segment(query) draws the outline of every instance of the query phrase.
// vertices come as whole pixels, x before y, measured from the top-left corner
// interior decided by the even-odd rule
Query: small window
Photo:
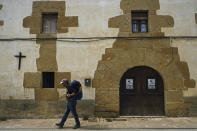
[[[42,74],[43,84],[43,88],[54,88],[54,72],[43,72]]]
[[[43,14],[42,17],[43,24],[41,25],[43,26],[42,29],[42,33],[47,34],[53,34],[57,33],[57,23],[58,15],[56,14]]]
[[[132,12],[132,32],[135,33],[139,33],[139,32],[143,33],[148,32],[148,12],[146,11],[147,12],[143,11],[145,12]]]

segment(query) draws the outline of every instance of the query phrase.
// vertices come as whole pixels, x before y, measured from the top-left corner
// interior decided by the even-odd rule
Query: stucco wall
[[[0,86],[0,99],[34,99],[34,89],[24,89],[23,82],[24,72],[37,72],[36,59],[39,58],[39,46],[33,41],[22,41],[4,42],[0,41],[0,52],[1,56],[0,61],[0,79],[1,77]],[[114,36],[118,36],[118,29],[112,29],[108,27],[108,19],[122,14],[120,7],[120,0],[115,0],[111,1],[107,0],[66,0],[66,16],[78,16],[79,27],[71,27],[67,33],[58,34],[58,37],[91,37]],[[71,80],[75,79],[80,80],[84,85],[84,78],[93,78],[98,62],[101,58],[106,48],[110,48],[114,42],[114,40],[102,40],[104,41],[88,42],[63,42],[57,41],[57,63],[59,72],[71,72]],[[174,20],[174,28],[163,28],[163,32],[168,36],[197,36],[197,25],[195,21],[195,13],[197,13],[196,0],[160,0],[160,10],[156,12],[160,15],[171,15]],[[4,25],[0,27],[0,38],[22,38],[35,37],[35,35],[29,34],[29,28],[23,28],[23,19],[28,16],[31,16],[32,10],[32,2],[35,0],[0,0],[0,4],[4,5],[0,12],[0,20],[4,20]],[[196,40],[192,39],[186,39],[182,40],[172,40],[172,46],[178,47],[180,56],[182,61],[186,61],[188,64],[191,78],[197,81],[197,69],[196,71],[197,64],[195,60],[197,49],[196,44]],[[94,87],[84,87],[84,99],[94,99],[95,95]],[[18,59],[13,56],[16,55],[21,51],[27,57],[22,60],[21,70],[18,72]],[[191,89],[185,92],[185,95],[192,96],[197,96],[197,88]],[[57,89],[60,94],[60,98],[64,93],[65,89]]]
[[[27,89],[23,87],[24,72],[37,72],[36,60],[39,56],[39,46],[33,41],[16,41],[10,42],[4,41],[6,42],[0,42],[1,47],[0,51],[2,55],[0,68],[2,81],[0,83],[0,93],[1,91],[0,99],[34,99],[34,89]],[[79,0],[75,1],[69,0],[66,3],[66,16],[78,16],[79,27],[69,28],[69,32],[67,33],[58,34],[58,37],[77,37],[108,36],[116,36],[118,32],[118,29],[108,29],[108,19],[120,13],[119,4],[120,0],[113,3],[105,1],[87,0],[83,2]],[[99,59],[101,59],[102,55],[105,51],[105,48],[110,48],[114,40],[105,40],[107,41],[85,42],[81,43],[77,42],[57,42],[57,52],[56,56],[58,67],[58,72],[71,72],[71,78],[72,80],[76,79],[81,81],[82,84],[84,84],[84,78],[93,78]],[[32,10],[32,4],[33,0],[26,1],[22,0],[16,1],[11,0],[7,1],[5,0],[1,0],[0,3],[4,6],[0,12],[0,19],[4,20],[4,26],[0,27],[0,38],[24,38],[35,37],[35,35],[29,34],[29,29],[23,27],[23,19],[28,16],[31,16]],[[94,88],[90,87],[84,87],[84,99],[94,99],[95,95]],[[22,64],[21,69],[22,70],[18,71],[18,59],[13,56],[16,55],[21,51],[26,58],[22,59]],[[60,95],[59,97],[63,96],[65,92],[65,89],[57,89]],[[110,6],[112,8],[107,8]]]
[[[158,14],[169,15],[173,16],[174,22],[174,27],[172,28],[163,28],[162,31],[164,31],[166,36],[197,36],[197,25],[195,19],[195,14],[197,11],[197,1],[195,0],[160,0],[160,11],[158,11]],[[187,62],[189,67],[190,77],[196,81],[197,81],[197,69],[196,71],[197,63],[195,57],[197,54],[197,39],[172,39],[170,44],[174,47],[178,47],[180,57],[181,61],[183,61]],[[192,97],[197,96],[197,87],[192,89],[190,88],[184,92],[185,97]]]
[[[197,1],[195,0],[160,0],[160,9],[157,14],[170,15],[173,17],[174,21],[174,27],[169,29],[165,29],[164,27],[163,31],[165,31],[165,35],[170,36],[196,36],[197,34],[197,26],[195,22],[195,14],[197,11]]]
[[[187,62],[189,67],[190,77],[196,81],[197,81],[197,72],[196,65],[197,67],[197,62],[195,58],[195,57],[197,54],[196,49],[197,51],[197,44],[196,46],[197,40],[196,38],[196,40],[190,39],[188,40],[172,40],[172,46],[177,47],[178,47],[181,61],[185,61]],[[197,96],[197,88],[189,88],[188,90],[184,91],[184,93],[186,97],[193,96]]]
[[[24,72],[32,71],[32,72],[36,71],[36,66],[35,59],[38,55],[38,51],[39,47],[35,44],[28,42],[18,41],[14,41],[12,42],[1,42],[0,46],[1,46],[0,50],[1,60],[0,69],[1,71],[0,76],[1,80],[0,85],[0,90],[1,94],[0,95],[0,99],[34,99],[34,91],[31,89],[24,89],[23,86],[23,76]],[[22,59],[21,65],[21,69],[22,70],[18,71],[18,59],[15,57],[14,56],[19,54],[20,50],[26,57],[27,58]]]

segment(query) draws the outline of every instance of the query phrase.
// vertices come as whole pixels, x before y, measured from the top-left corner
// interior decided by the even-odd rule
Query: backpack
[[[71,82],[71,86],[75,88],[78,88],[78,93],[76,94],[76,98],[77,100],[81,100],[83,98],[83,94],[81,84],[79,81],[74,80]]]

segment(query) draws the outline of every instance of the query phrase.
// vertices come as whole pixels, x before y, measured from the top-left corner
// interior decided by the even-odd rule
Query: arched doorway
[[[141,66],[137,67],[135,67],[125,72],[120,81],[120,91],[119,89],[120,97],[120,115],[127,115],[146,116],[159,116],[164,115],[164,88],[163,81],[159,73],[155,70],[149,67]]]

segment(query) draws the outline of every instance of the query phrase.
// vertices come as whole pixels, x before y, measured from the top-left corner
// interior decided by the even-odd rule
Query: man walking
[[[80,128],[80,123],[77,112],[76,111],[76,107],[77,101],[76,94],[78,93],[79,89],[74,87],[75,86],[71,84],[71,86],[69,83],[67,79],[63,79],[60,83],[67,89],[66,98],[67,96],[67,105],[66,110],[63,117],[62,118],[61,122],[60,123],[56,123],[56,124],[59,128],[63,128],[64,124],[65,123],[70,112],[71,111],[73,116],[75,119],[76,125],[72,128],[75,129]]]

